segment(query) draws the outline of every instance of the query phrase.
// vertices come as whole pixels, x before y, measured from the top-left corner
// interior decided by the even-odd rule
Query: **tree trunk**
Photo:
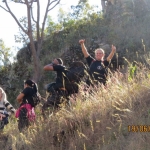
[[[39,27],[40,19],[40,5],[39,0],[35,1],[36,0],[26,0],[22,1],[11,0],[14,1],[16,3],[18,3],[25,4],[27,8],[27,18],[28,26],[24,28],[20,22],[16,17],[12,11],[11,10],[8,4],[7,0],[2,1],[5,3],[6,7],[6,8],[0,5],[0,7],[12,15],[12,16],[18,25],[22,30],[24,33],[28,35],[30,42],[32,54],[33,60],[34,71],[33,75],[33,79],[36,83],[37,82],[40,80],[41,76],[41,68],[39,56],[41,51],[42,44],[44,35],[44,31],[46,19],[49,11],[53,9],[55,6],[59,4],[60,0],[54,0],[52,1],[48,0],[48,1],[45,14],[44,16],[42,28],[41,33],[41,37],[40,34],[40,25]],[[37,28],[37,48],[35,47],[33,35],[32,23],[35,23]],[[37,20],[34,19],[32,8],[33,8],[33,3],[36,2],[37,2]],[[53,6],[50,8],[51,4]]]
[[[39,81],[41,76],[40,65],[39,57],[37,53],[37,52],[39,48],[38,45],[36,50],[35,45],[31,34],[29,37],[30,37],[30,41],[32,53],[33,61],[34,68],[33,79],[36,83],[37,82]]]

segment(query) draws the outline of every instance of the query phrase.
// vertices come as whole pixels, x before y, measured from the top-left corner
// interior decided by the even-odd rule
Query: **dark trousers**
[[[54,94],[60,89],[58,88],[62,88],[63,87],[62,83],[61,83],[51,82],[53,83],[48,84],[47,89],[46,88],[47,92]]]
[[[21,133],[22,131],[22,130],[28,127],[29,127],[30,124],[27,116],[27,109],[26,108],[22,108],[20,111],[18,123],[18,128]]]
[[[0,130],[2,130],[6,124],[7,125],[9,123],[8,118],[8,114],[4,113],[5,114],[2,114],[7,116],[5,117],[1,120],[0,121]]]

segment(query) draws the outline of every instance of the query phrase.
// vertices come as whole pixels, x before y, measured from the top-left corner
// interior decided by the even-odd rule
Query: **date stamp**
[[[150,125],[128,125],[128,132],[150,132]]]

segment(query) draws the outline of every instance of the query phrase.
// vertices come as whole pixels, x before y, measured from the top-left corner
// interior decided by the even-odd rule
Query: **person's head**
[[[35,92],[36,93],[38,89],[37,90],[37,86],[35,82],[31,80],[28,80],[24,81],[24,88],[28,87],[32,87]]]
[[[102,60],[103,60],[103,59],[105,55],[105,53],[103,49],[99,48],[95,50],[95,59],[99,61]]]
[[[63,62],[61,58],[55,58],[52,63],[56,65],[59,65],[57,64],[63,65]]]
[[[24,87],[32,87],[33,85],[33,84],[32,80],[27,80],[25,81],[24,82]]]

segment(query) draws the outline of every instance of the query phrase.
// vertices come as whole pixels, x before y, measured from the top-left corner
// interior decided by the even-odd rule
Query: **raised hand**
[[[115,54],[116,50],[116,48],[113,44],[112,46],[112,50]]]
[[[80,42],[78,43],[83,44],[85,41],[85,39],[82,39],[78,41]]]

